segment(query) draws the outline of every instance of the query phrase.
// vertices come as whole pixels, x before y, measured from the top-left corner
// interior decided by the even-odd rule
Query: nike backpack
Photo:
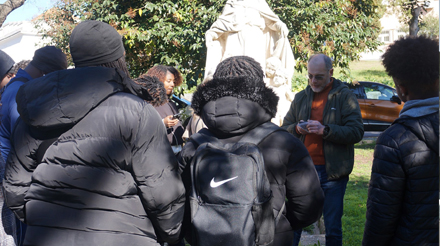
[[[190,167],[192,187],[190,197],[190,202],[192,226],[192,238],[194,246],[241,246],[272,245],[275,232],[275,227],[281,211],[275,220],[273,213],[271,200],[272,194],[269,181],[265,172],[263,154],[257,145],[270,134],[276,131],[285,131],[271,122],[267,122],[245,134],[239,142],[235,143],[224,144],[207,129],[203,129],[190,137],[197,148]]]

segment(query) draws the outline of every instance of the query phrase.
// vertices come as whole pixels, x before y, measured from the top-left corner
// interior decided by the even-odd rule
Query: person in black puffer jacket
[[[405,103],[398,119],[385,131],[377,139],[375,150],[367,203],[366,221],[363,240],[363,245],[379,246],[439,245],[439,217],[438,213],[439,187],[439,64],[438,41],[422,37],[401,39],[390,46],[383,56],[383,63],[388,74],[393,77],[398,95]]]
[[[201,117],[210,131],[224,143],[235,143],[247,132],[270,120],[276,115],[278,98],[272,90],[266,86],[263,80],[264,76],[261,66],[252,58],[244,56],[236,56],[225,59],[218,65],[212,80],[198,86],[193,96],[191,105],[195,113]],[[293,242],[293,229],[298,229],[309,225],[318,220],[321,215],[324,201],[324,195],[319,182],[318,176],[309,153],[301,141],[286,131],[277,131],[265,138],[258,146],[262,152],[266,171],[273,195],[272,208],[276,217],[286,200],[286,209],[282,211],[282,215],[275,229],[274,246],[291,246]],[[192,141],[188,141],[179,156],[179,163],[183,169],[182,178],[188,190],[192,179],[189,174],[190,163],[195,153],[196,147]],[[185,213],[185,229],[190,228],[189,213]]]
[[[114,28],[103,22],[89,20],[82,22],[75,27],[70,38],[70,49],[76,68],[55,72],[29,82],[22,86],[17,95],[17,102],[20,118],[13,134],[11,153],[7,163],[4,185],[6,204],[28,225],[24,245],[58,246],[97,245],[159,246],[162,241],[173,243],[178,241],[184,212],[185,190],[179,174],[177,161],[168,142],[163,124],[155,108],[143,100],[152,101],[147,89],[129,79],[124,57],[124,49],[121,37]],[[43,145],[55,141],[45,150]]]

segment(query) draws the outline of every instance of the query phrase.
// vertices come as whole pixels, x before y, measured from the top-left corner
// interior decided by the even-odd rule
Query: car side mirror
[[[398,96],[394,95],[390,98],[390,101],[398,103],[400,105],[402,101],[401,100]]]

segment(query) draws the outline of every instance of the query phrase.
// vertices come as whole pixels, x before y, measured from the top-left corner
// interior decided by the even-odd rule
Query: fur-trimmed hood
[[[197,115],[200,115],[201,112],[206,103],[210,101],[214,101],[220,98],[228,96],[245,99],[255,102],[265,109],[273,118],[276,115],[279,98],[272,89],[266,86],[263,80],[257,80],[253,78],[245,77],[237,77],[233,78],[227,77],[222,77],[220,78],[216,78],[206,83],[199,85],[193,96],[191,105]]]
[[[267,87],[262,79],[258,79],[246,77],[220,77],[199,85],[196,91],[193,95],[191,105],[195,113],[201,117],[210,130],[218,133],[230,135],[236,135],[247,131],[269,120],[274,117],[277,111],[277,106],[279,98],[272,89]]]

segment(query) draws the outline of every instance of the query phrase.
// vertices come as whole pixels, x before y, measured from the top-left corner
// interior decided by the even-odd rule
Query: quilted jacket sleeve
[[[5,201],[8,206],[16,215],[21,221],[24,221],[25,216],[24,212],[25,196],[31,184],[33,171],[34,171],[38,164],[35,160],[35,155],[40,141],[34,139],[29,135],[27,127],[24,122],[19,119],[13,135],[13,139],[11,142],[11,148],[5,169],[5,175],[3,183],[3,190],[5,198]],[[19,145],[16,143],[22,143]]]
[[[133,171],[133,175],[138,185],[139,194],[149,217],[154,225],[159,240],[162,240],[171,243],[177,242],[180,234],[184,212],[185,190],[178,171],[178,163],[167,139],[164,126],[156,110],[150,105],[146,105],[146,108],[141,112],[138,131],[135,138],[134,151],[132,159]]]
[[[287,165],[285,182],[286,192],[286,197],[288,201],[286,205],[287,209],[287,217],[293,230],[303,228],[317,221],[321,215],[324,203],[324,194],[321,188],[318,176],[312,160],[307,150],[300,140],[292,137],[290,143],[290,154]]]
[[[363,245],[390,245],[398,224],[401,213],[405,190],[406,175],[401,164],[401,155],[399,147],[394,139],[385,132],[378,138],[374,153],[374,158],[368,194],[366,221],[363,240]]]

